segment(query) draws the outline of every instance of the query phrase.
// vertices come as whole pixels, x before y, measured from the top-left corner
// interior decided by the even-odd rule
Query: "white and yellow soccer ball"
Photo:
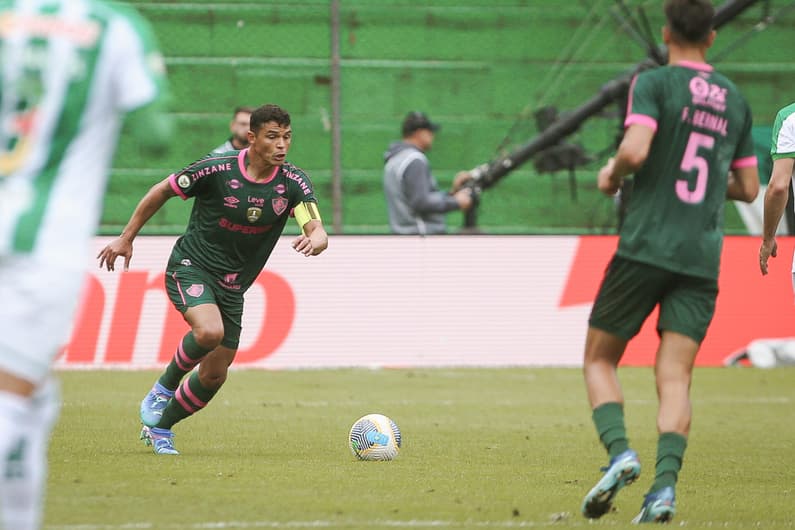
[[[350,430],[349,437],[349,445],[352,452],[359,460],[378,461],[389,461],[398,456],[401,445],[401,433],[396,423],[387,416],[380,414],[368,414],[355,421]]]

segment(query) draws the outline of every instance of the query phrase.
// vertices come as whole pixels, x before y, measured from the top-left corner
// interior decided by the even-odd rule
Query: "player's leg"
[[[181,383],[165,410],[161,419],[157,425],[158,428],[170,430],[176,423],[198,412],[207,406],[212,398],[217,394],[226,379],[229,367],[234,359],[237,350],[224,346],[219,346],[206,356],[200,365],[198,370],[194,372]]]
[[[39,528],[42,514],[50,431],[57,418],[60,401],[59,395],[52,383],[48,383],[54,358],[68,335],[85,273],[81,266],[71,269],[59,266],[54,270],[52,262],[40,262],[31,257],[11,257],[0,260],[0,321],[4,324],[0,336],[0,450],[0,498],[4,528],[26,530]]]
[[[683,462],[692,416],[690,392],[694,362],[701,343],[714,313],[717,285],[715,281],[682,276],[661,303],[658,330],[662,336],[656,358],[655,374],[659,405],[657,421],[658,439],[654,482],[646,495],[639,515],[635,518],[635,522],[666,522],[671,520],[676,512],[675,488]]]
[[[609,266],[593,307],[589,322],[583,365],[584,376],[594,424],[601,441],[608,453],[609,462],[602,477],[583,499],[582,512],[588,518],[599,518],[611,509],[613,500],[620,489],[636,480],[640,474],[640,464],[636,453],[630,448],[625,426],[623,405],[624,399],[617,372],[618,364],[625,350],[628,340],[638,332],[643,322],[656,304],[659,297],[656,277],[661,275],[659,269],[620,258],[614,258]]]
[[[170,262],[165,277],[166,290],[170,300],[175,308],[180,311],[191,329],[180,341],[171,360],[164,371],[141,402],[140,415],[142,423],[147,427],[155,427],[161,419],[164,410],[173,396],[183,377],[188,373],[211,351],[220,344],[224,334],[223,321],[217,303],[212,277],[195,266]],[[151,443],[151,431],[144,429],[141,436],[147,443]]]
[[[36,391],[32,397],[28,414],[24,419],[17,424],[17,430],[22,436],[21,441],[14,451],[14,457],[6,461],[8,465],[4,470],[12,484],[8,492],[3,495],[4,502],[5,528],[27,530],[39,529],[41,524],[48,465],[47,455],[51,433],[60,413],[60,393],[59,386],[54,378],[48,378]]]
[[[21,508],[25,512],[27,501],[16,497],[20,492],[20,483],[26,481],[30,477],[25,477],[22,457],[28,448],[27,432],[24,426],[25,422],[32,414],[31,400],[29,396],[9,389],[19,387],[19,383],[31,384],[15,375],[0,369],[0,434],[0,468],[0,528],[34,528],[22,520]],[[27,393],[32,392],[32,387],[28,386]]]
[[[217,318],[220,319],[220,327],[223,331],[223,337],[215,348],[203,358],[198,368],[186,379],[182,381],[165,407],[157,424],[150,429],[142,430],[142,438],[153,445],[156,454],[178,454],[173,445],[173,434],[171,430],[174,424],[203,409],[217,393],[226,379],[229,367],[233,361],[239,344],[243,307],[242,295],[234,293],[217,292],[221,306],[215,306],[218,310]],[[186,312],[186,318],[195,325],[196,310],[206,306],[196,306]],[[212,324],[218,329],[218,322]],[[194,331],[199,327],[194,325]]]
[[[234,293],[218,292],[220,306],[212,306],[218,311],[213,316],[212,328],[214,332],[212,339],[218,342],[211,352],[206,355],[201,362],[198,369],[180,384],[157,425],[158,428],[170,429],[174,424],[206,407],[210,400],[214,397],[226,380],[229,367],[233,361],[238,347],[241,330],[243,307],[242,295]],[[206,306],[199,306],[188,310],[185,318],[194,319],[194,311]],[[194,332],[199,327],[195,325]],[[221,336],[217,336],[220,330]],[[193,320],[188,320],[193,324]]]
[[[184,375],[189,372],[211,351],[221,343],[224,331],[223,322],[219,308],[214,303],[205,303],[188,308],[183,315],[185,319],[191,327],[191,331],[183,337],[171,361],[156,383],[142,401],[140,409],[141,420],[143,424],[149,427],[155,427],[160,421],[163,413],[178,387]]]

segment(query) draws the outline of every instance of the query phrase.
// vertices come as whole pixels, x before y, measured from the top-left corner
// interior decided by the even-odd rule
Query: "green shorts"
[[[671,331],[686,335],[701,344],[714,314],[718,288],[717,280],[697,277],[669,271],[644,263],[614,256],[607,268],[589,319],[589,325],[628,340],[636,335],[644,322],[656,306],[660,308],[656,332]]]
[[[239,343],[244,302],[243,293],[231,291],[220,286],[213,276],[194,265],[185,265],[178,262],[169,262],[165,277],[166,290],[169,298],[175,308],[184,314],[188,308],[204,304],[212,304],[218,306],[221,314],[224,327],[224,336],[220,345],[236,350]]]

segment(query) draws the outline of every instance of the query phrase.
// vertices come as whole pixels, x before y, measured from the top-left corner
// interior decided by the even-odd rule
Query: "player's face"
[[[237,143],[245,146],[249,144],[248,133],[250,125],[250,113],[241,112],[236,114],[230,125],[230,131],[234,139],[237,140]]]
[[[259,161],[271,166],[275,166],[280,165],[284,162],[291,143],[292,135],[292,131],[290,125],[282,126],[275,122],[267,122],[255,133],[249,130],[248,137],[250,144],[249,156],[259,160]]]

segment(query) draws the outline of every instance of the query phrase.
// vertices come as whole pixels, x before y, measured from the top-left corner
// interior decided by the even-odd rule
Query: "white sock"
[[[4,528],[18,530],[37,530],[41,527],[47,474],[47,454],[51,431],[57,419],[60,408],[60,396],[58,386],[53,380],[49,380],[37,390],[32,399],[26,403],[24,416],[14,423],[14,430],[8,431],[17,435],[6,450],[5,471],[0,479],[2,490]]]
[[[24,473],[24,462],[22,456],[26,451],[26,430],[23,426],[31,412],[31,404],[30,400],[18,395],[0,391],[0,500],[3,528],[10,529],[20,528],[26,530],[35,527],[26,526],[19,521],[14,513],[17,502],[17,489],[20,481],[19,476]]]

